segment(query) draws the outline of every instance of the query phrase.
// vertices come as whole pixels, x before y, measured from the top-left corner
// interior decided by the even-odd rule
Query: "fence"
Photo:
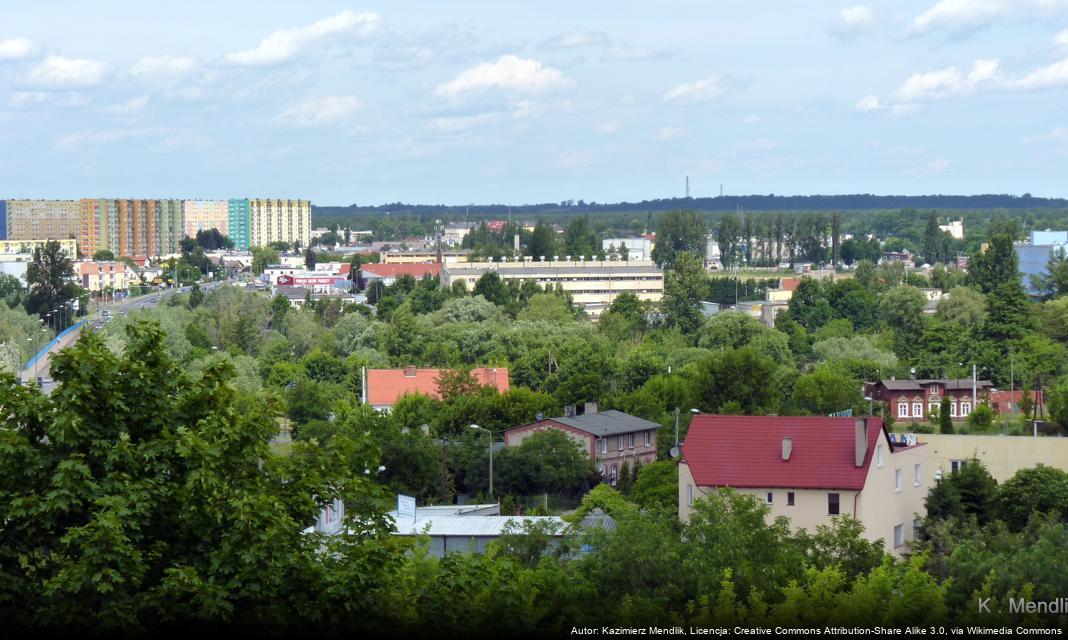
[[[24,364],[23,369],[28,369],[34,366],[40,358],[46,354],[66,336],[71,333],[79,329],[86,324],[89,318],[84,318],[61,332],[28,361]]]

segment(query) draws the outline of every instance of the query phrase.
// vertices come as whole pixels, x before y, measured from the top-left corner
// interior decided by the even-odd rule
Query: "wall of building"
[[[591,461],[595,461],[594,436],[580,430],[558,423],[547,420],[533,423],[509,430],[504,433],[504,443],[506,447],[518,446],[528,437],[536,433],[545,431],[549,429],[557,429],[564,432],[585,452],[590,456]]]
[[[56,239],[77,238],[80,231],[80,203],[76,200],[9,200],[6,207],[8,220],[7,225],[8,232],[7,239],[12,240]]]
[[[183,232],[185,236],[195,237],[198,232],[214,228],[224,235],[228,235],[230,204],[228,200],[184,200],[183,205],[184,219]]]
[[[250,249],[249,220],[249,201],[245,199],[229,199],[227,203],[227,227],[229,239],[233,241],[236,249],[244,251]]]
[[[49,240],[43,240],[22,241],[14,240],[0,241],[0,254],[14,254],[31,255],[36,248],[45,245]],[[77,241],[73,239],[57,239],[53,241],[58,243],[63,251],[72,259],[77,258],[78,246]]]
[[[994,479],[1001,483],[1011,478],[1017,471],[1042,464],[1068,471],[1068,438],[984,435],[934,434],[918,434],[918,441],[927,445],[917,450],[922,454],[925,474],[930,485],[938,474],[949,474],[952,468],[952,461],[976,458],[982,462]]]
[[[881,437],[878,446],[882,447],[883,461],[880,467],[878,451],[873,457],[859,502],[856,516],[865,526],[865,537],[870,540],[883,539],[885,551],[899,555],[907,549],[906,545],[894,546],[894,527],[901,524],[905,544],[914,539],[914,520],[926,513],[924,501],[929,488],[929,481],[925,475],[924,445],[897,450],[891,454],[885,439]],[[915,464],[921,464],[920,484],[915,483]],[[900,469],[901,475],[901,490],[897,491],[895,476]]]
[[[310,202],[305,200],[249,199],[249,233],[251,246],[266,246],[274,242],[299,243],[302,248],[310,245],[311,213]]]
[[[1057,244],[1023,245],[1018,244],[1014,246],[1018,257],[1020,271],[1024,288],[1028,293],[1033,295],[1038,293],[1032,282],[1033,277],[1041,277],[1048,273],[1047,267],[1049,259],[1055,250],[1068,250],[1068,245],[1061,243]]]
[[[8,236],[7,200],[0,200],[0,240],[6,240]]]

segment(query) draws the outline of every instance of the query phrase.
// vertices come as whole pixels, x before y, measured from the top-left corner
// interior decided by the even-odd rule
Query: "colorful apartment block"
[[[250,246],[266,246],[275,242],[285,242],[292,245],[297,243],[301,247],[308,247],[311,239],[311,201],[303,200],[273,199],[249,199],[249,203],[250,237]]]
[[[227,203],[227,234],[237,250],[248,250],[250,246],[250,208],[248,199],[230,199]]]
[[[0,240],[7,240],[7,201],[3,200],[0,200]]]
[[[184,214],[184,234],[188,237],[195,238],[198,232],[214,228],[224,235],[229,235],[228,228],[230,204],[225,200],[185,200],[183,204]]]
[[[80,208],[79,201],[73,200],[8,200],[6,205],[7,223],[7,240],[32,240],[77,238],[80,232]]]

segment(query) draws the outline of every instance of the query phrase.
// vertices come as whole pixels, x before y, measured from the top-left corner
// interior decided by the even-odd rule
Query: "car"
[[[111,314],[110,310],[105,310],[102,312],[102,316],[106,318],[110,318],[112,314]]]

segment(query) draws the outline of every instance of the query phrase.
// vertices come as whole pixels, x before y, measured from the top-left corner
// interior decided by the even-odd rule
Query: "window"
[[[895,492],[900,492],[902,489],[902,473],[901,469],[895,469]]]
[[[899,524],[894,527],[893,537],[894,535],[894,547],[901,547],[904,543],[904,533],[903,524]]]
[[[617,435],[618,446],[618,450],[622,451],[623,449],[624,451],[624,437],[623,435],[619,435],[618,437]]]
[[[913,417],[923,417],[923,404],[920,402],[916,402],[912,404],[912,413]]]
[[[950,413],[951,417],[957,417],[958,414],[957,409],[957,404],[955,400],[952,400],[950,406]]]
[[[644,434],[644,446],[649,447],[647,446],[651,446],[651,431],[645,431]]]
[[[787,495],[787,505],[790,506],[794,506],[795,504],[795,493],[793,492],[788,492]]]
[[[971,402],[962,402],[960,410],[961,417],[965,417],[969,415],[971,407]]]
[[[607,438],[601,438],[600,441],[600,451],[603,455],[607,453]]]
[[[633,433],[628,435],[628,447],[632,450],[635,446],[635,434],[633,434]]]
[[[876,453],[877,467],[882,467],[884,464],[883,451],[883,447],[882,443],[877,445]]]
[[[932,415],[936,412],[939,407],[939,403],[934,401],[928,403],[928,415]]]
[[[951,472],[955,472],[959,470],[966,464],[966,460],[951,460]]]
[[[766,497],[766,503],[769,504],[773,504],[773,492],[767,492]]]
[[[914,465],[914,485],[919,487],[922,483],[922,465],[918,463]]]
[[[687,504],[692,507],[693,501],[693,485],[687,485]]]
[[[898,402],[898,408],[897,412],[899,417],[908,417],[909,410],[908,409],[908,402]]]
[[[836,493],[828,493],[828,515],[839,515],[840,511],[840,494]]]

